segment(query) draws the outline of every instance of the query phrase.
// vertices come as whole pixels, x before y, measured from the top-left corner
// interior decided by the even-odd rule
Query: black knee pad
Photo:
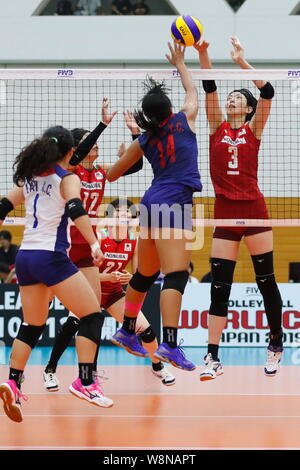
[[[226,284],[230,284],[231,285],[233,281],[233,276],[236,263],[236,261],[220,258],[211,258],[210,260],[212,277],[214,281],[218,281]]]
[[[38,340],[43,332],[44,328],[45,328],[45,324],[41,326],[34,326],[23,322],[20,327],[16,338],[17,339],[25,343],[31,347],[32,349],[35,347]]]
[[[139,271],[136,271],[129,283],[130,286],[137,291],[143,293],[147,292],[158,277],[160,273],[160,271],[157,272],[151,276],[146,276],[142,275]]]
[[[101,334],[102,327],[104,322],[104,318],[103,314],[99,312],[95,312],[84,317],[80,319],[80,323],[77,337],[78,335],[89,339],[98,345],[100,344]]]
[[[211,264],[212,279],[211,288],[211,303],[210,307],[209,314],[222,317],[227,317],[228,311],[228,304],[231,290],[231,286],[233,281],[233,276],[236,262],[231,260],[220,258],[211,258],[210,262]]]
[[[259,255],[252,255],[251,257],[255,272],[256,276],[262,276],[266,275],[273,274],[274,270],[273,261],[273,251],[272,251]]]
[[[72,316],[68,316],[68,317],[65,323],[62,324],[60,328],[59,333],[62,333],[70,337],[73,337],[77,332],[79,328],[80,322],[80,320],[76,317]]]
[[[156,335],[154,331],[152,329],[150,324],[149,327],[141,333],[138,335],[141,340],[145,343],[149,343],[153,342],[156,338]]]
[[[227,284],[217,281],[212,281],[211,286],[211,303],[209,311],[209,314],[222,317],[227,317],[229,300],[231,289],[231,284]]]
[[[177,272],[173,272],[169,273],[165,276],[163,285],[162,290],[169,289],[173,289],[178,291],[182,294],[183,294],[189,277],[189,272],[187,271],[175,271]]]

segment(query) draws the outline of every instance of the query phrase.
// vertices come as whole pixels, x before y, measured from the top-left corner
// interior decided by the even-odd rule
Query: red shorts
[[[102,308],[107,309],[112,305],[125,296],[125,293],[122,288],[112,292],[102,292],[101,299],[101,307],[104,307]]]
[[[91,253],[91,250],[90,245],[85,243],[86,244],[75,244],[71,245],[71,248],[69,252],[69,256],[71,260],[78,268],[93,267],[94,267],[93,260]]]
[[[253,200],[231,200],[222,195],[218,195],[215,200],[214,213],[214,217],[217,219],[240,219],[241,217],[245,219],[269,219],[269,216],[264,198]],[[218,238],[227,240],[240,241],[243,236],[249,236],[272,230],[272,227],[249,227],[245,226],[239,227],[215,227],[213,238]]]

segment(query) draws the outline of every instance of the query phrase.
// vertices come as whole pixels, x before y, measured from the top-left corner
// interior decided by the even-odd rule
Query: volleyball
[[[172,24],[171,29],[171,34],[174,40],[179,43],[185,46],[191,46],[198,42],[202,35],[203,31],[203,27],[199,20],[191,16],[187,15],[182,15],[177,18]]]

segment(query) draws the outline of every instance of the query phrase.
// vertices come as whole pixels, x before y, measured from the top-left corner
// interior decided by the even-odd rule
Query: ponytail
[[[17,186],[21,186],[26,180],[29,181],[35,176],[39,175],[50,169],[70,151],[73,146],[73,139],[71,133],[66,129],[61,126],[55,126],[46,131],[41,138],[36,139],[21,151],[19,155],[15,158],[13,180]]]

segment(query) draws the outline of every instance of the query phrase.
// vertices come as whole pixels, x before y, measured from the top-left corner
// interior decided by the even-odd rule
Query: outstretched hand
[[[128,110],[124,112],[123,113],[123,117],[124,115],[126,125],[133,135],[140,134],[140,130],[135,120],[133,112],[132,112]]]
[[[168,46],[170,51],[170,55],[168,54],[165,55],[168,60],[170,64],[176,67],[181,64],[184,63],[185,46],[183,46],[179,44],[174,41],[174,45],[172,46],[168,41]]]
[[[244,60],[244,50],[239,40],[236,36],[230,38],[233,49],[231,52],[231,56],[233,60],[235,63],[239,63],[239,61]]]
[[[108,112],[109,100],[108,98],[103,98],[102,109],[102,121],[105,125],[109,125],[112,120],[117,113],[117,111],[110,113]]]
[[[206,52],[210,44],[210,43],[205,40],[201,39],[199,42],[195,43],[193,47],[200,53],[202,53]]]

